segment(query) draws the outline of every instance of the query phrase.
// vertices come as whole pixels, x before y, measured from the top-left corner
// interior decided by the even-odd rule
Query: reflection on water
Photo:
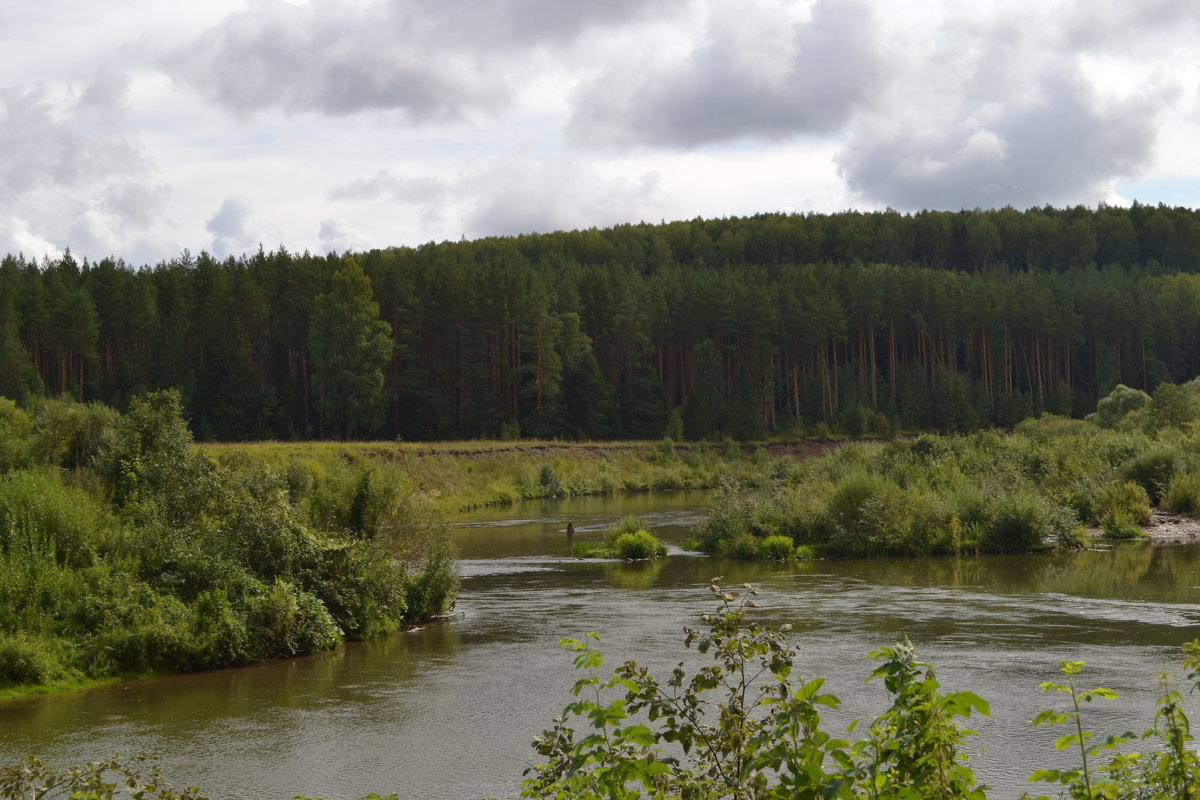
[[[772,624],[792,623],[801,651],[800,673],[829,676],[829,687],[847,703],[832,725],[882,710],[881,689],[862,682],[870,669],[867,652],[909,635],[947,688],[971,688],[991,701],[995,718],[978,722],[976,771],[1004,797],[1016,797],[1032,764],[1054,766],[1053,731],[1030,728],[1029,720],[1054,699],[1037,694],[1037,683],[1054,677],[1058,659],[1088,660],[1085,683],[1114,686],[1124,698],[1089,710],[1091,728],[1106,732],[1145,727],[1151,722],[1154,672],[1175,667],[1177,646],[1200,633],[1200,546],[1127,546],[1110,551],[1058,555],[864,561],[826,561],[791,565],[727,562],[686,554],[651,563],[589,562],[571,559],[564,524],[574,520],[577,541],[597,536],[616,518],[633,513],[647,518],[660,538],[677,546],[687,537],[687,524],[703,511],[702,493],[670,493],[529,504],[465,517],[454,530],[464,561],[461,621],[344,648],[341,652],[242,669],[165,678],[0,705],[0,762],[30,751],[60,764],[120,751],[161,751],[168,775],[222,798],[286,798],[300,792],[336,800],[379,790],[411,798],[514,796],[532,755],[529,742],[567,702],[573,677],[558,639],[598,630],[611,665],[632,658],[663,670],[697,655],[680,648],[682,627],[713,605],[703,587],[718,573],[728,586],[750,581],[761,588],[762,620]]]

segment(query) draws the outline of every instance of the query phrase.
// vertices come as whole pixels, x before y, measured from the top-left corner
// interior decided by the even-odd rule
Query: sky
[[[204,250],[221,257],[274,248],[330,252],[641,222],[779,212],[947,209],[1144,203],[1200,206],[1200,18],[1193,0],[971,0],[329,0],[106,0],[0,0],[0,252],[121,259],[138,266]]]

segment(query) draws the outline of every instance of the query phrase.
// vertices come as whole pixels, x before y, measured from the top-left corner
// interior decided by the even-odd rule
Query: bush
[[[724,592],[715,581],[709,587],[722,602],[716,612],[702,615],[702,626],[687,629],[686,646],[709,656],[713,661],[689,677],[682,662],[669,680],[659,680],[633,661],[627,662],[609,679],[598,674],[604,658],[592,648],[597,636],[561,641],[575,653],[575,665],[586,673],[574,684],[575,699],[533,745],[546,762],[527,770],[522,796],[538,798],[605,798],[650,796],[668,798],[901,797],[982,798],[961,749],[969,732],[958,726],[958,718],[990,711],[985,700],[969,692],[941,694],[931,666],[916,661],[912,646],[906,642],[871,653],[878,665],[870,676],[883,682],[893,705],[870,724],[859,727],[868,737],[853,744],[822,730],[822,711],[841,706],[837,697],[822,693],[823,679],[799,682],[793,669],[797,649],[779,633],[768,631],[749,619],[751,588],[742,596]],[[747,679],[747,674],[765,676],[766,687]],[[571,724],[585,726],[578,736]]]
[[[1200,473],[1191,473],[1189,474],[1178,474],[1173,477],[1164,501],[1165,506],[1172,512],[1190,516],[1200,516]]]
[[[1057,506],[1046,499],[1027,491],[1018,491],[1013,493],[998,496],[989,504],[986,511],[988,518],[984,542],[986,549],[1004,552],[1038,550],[1072,537],[1076,521],[1067,509]]]
[[[1146,407],[1151,401],[1151,397],[1141,390],[1133,389],[1122,384],[1118,384],[1109,395],[1098,400],[1096,412],[1088,416],[1088,420],[1104,428],[1113,428],[1127,415]]]
[[[0,474],[28,465],[30,445],[27,439],[33,428],[32,419],[11,400],[5,397],[0,397]]]
[[[23,632],[12,634],[0,633],[0,687],[27,684],[49,684],[66,676],[66,671],[61,665],[62,655],[52,643]]]
[[[115,502],[121,506],[136,502],[150,495],[186,485],[185,474],[189,459],[192,436],[182,415],[182,401],[178,390],[170,389],[135,397],[131,402],[129,411],[117,422],[114,444],[97,459],[99,470],[109,480]]]
[[[1101,528],[1105,536],[1112,539],[1133,539],[1144,538],[1146,535],[1138,521],[1128,514],[1120,512],[1104,517]]]
[[[794,543],[790,537],[782,535],[774,535],[763,538],[759,544],[759,550],[761,557],[770,560],[777,560],[784,561],[792,559],[795,555],[796,548]]]
[[[1147,525],[1151,519],[1150,501],[1146,490],[1140,485],[1131,481],[1120,483],[1112,483],[1105,486],[1099,491],[1095,506],[1095,512],[1098,520],[1102,526],[1109,520],[1120,517],[1135,525]]]
[[[26,551],[30,548],[44,548],[57,564],[81,567],[91,564],[109,521],[108,515],[92,496],[80,490],[63,485],[57,473],[22,471],[0,477],[0,552]]]
[[[32,443],[38,462],[60,466],[66,469],[77,469],[91,467],[101,455],[115,444],[117,426],[120,415],[113,409],[100,403],[78,403],[64,399],[41,399],[34,409],[36,432]]]
[[[1178,453],[1171,447],[1157,446],[1140,454],[1125,467],[1124,474],[1126,478],[1136,483],[1144,489],[1152,503],[1158,504],[1168,489],[1177,467]]]
[[[255,657],[264,658],[297,655],[336,648],[342,641],[341,630],[318,598],[285,581],[278,580],[264,593],[250,599],[248,616]]]
[[[616,557],[627,559],[642,559],[659,557],[666,554],[666,549],[657,538],[645,530],[639,530],[635,532],[620,534],[615,540],[613,547]]]

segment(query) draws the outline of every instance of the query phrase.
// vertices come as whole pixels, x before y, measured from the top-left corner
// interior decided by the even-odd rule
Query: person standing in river
[[[574,536],[575,531],[575,527],[574,529],[573,521],[568,521],[566,528],[566,533],[569,538]]]

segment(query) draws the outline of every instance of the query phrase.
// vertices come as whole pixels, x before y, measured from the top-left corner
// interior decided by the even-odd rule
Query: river
[[[213,798],[289,798],[298,793],[348,800],[371,791],[399,793],[404,799],[516,797],[523,769],[535,758],[529,743],[567,703],[574,674],[558,639],[598,631],[611,666],[630,658],[663,669],[693,655],[681,647],[682,627],[715,605],[703,589],[715,574],[731,587],[749,581],[760,587],[761,619],[771,624],[791,623],[800,651],[799,673],[826,677],[846,707],[830,721],[834,732],[853,717],[871,717],[885,708],[881,687],[862,682],[870,670],[869,651],[909,636],[947,689],[971,689],[990,701],[994,717],[977,719],[970,747],[978,777],[993,787],[992,797],[1018,797],[1033,766],[1063,766],[1051,744],[1058,732],[1029,725],[1036,712],[1064,698],[1039,694],[1037,684],[1056,677],[1058,659],[1088,661],[1082,684],[1112,686],[1123,698],[1086,708],[1085,725],[1102,733],[1144,730],[1152,722],[1155,672],[1176,669],[1180,643],[1200,636],[1200,547],[1135,545],[1112,550],[1058,555],[816,562],[793,565],[723,562],[680,552],[689,525],[702,515],[707,494],[682,492],[534,502],[457,519],[453,532],[462,554],[461,618],[444,625],[345,647],[339,652],[225,671],[158,678],[0,704],[0,764],[30,752],[59,765],[119,752],[156,751],[173,783],[201,785]],[[629,564],[570,559],[564,524],[574,521],[577,541],[600,537],[605,526],[627,513],[641,515],[673,549],[666,560]]]

